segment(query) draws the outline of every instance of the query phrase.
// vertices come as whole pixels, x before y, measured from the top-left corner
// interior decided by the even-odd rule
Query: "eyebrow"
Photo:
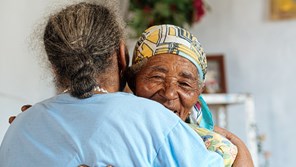
[[[193,76],[192,73],[185,71],[183,71],[179,73],[179,76],[192,80],[197,80],[197,77]]]
[[[158,66],[153,66],[151,67],[153,71],[159,71],[165,73],[169,72],[168,71],[166,68]]]

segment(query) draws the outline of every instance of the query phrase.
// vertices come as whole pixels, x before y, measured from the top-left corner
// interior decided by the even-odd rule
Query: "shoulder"
[[[124,103],[128,105],[140,106],[141,105],[152,105],[156,107],[158,107],[163,106],[157,102],[153,101],[149,99],[136,96],[134,94],[122,92],[117,92],[115,93],[106,94],[106,96],[105,98],[113,102]],[[165,107],[160,107],[163,108]]]
[[[116,93],[115,93],[108,95],[110,96],[106,96],[105,100],[108,101],[109,105],[112,105],[112,107],[118,106],[120,108],[132,113],[137,113],[147,117],[145,118],[152,117],[155,119],[160,119],[164,117],[166,118],[166,119],[162,121],[171,120],[174,122],[179,121],[180,119],[177,115],[172,112],[159,103],[148,99],[136,96],[132,94],[120,92]],[[159,117],[161,118],[156,118]]]
[[[168,164],[171,166],[191,166],[194,164],[201,167],[208,166],[224,166],[222,157],[215,153],[207,150],[201,138],[185,123],[180,122],[168,133],[164,142],[159,149],[156,157],[153,162],[155,166],[161,166],[161,163]]]

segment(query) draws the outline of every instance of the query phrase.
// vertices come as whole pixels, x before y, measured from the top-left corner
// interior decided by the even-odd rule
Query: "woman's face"
[[[158,102],[162,104],[169,109],[175,113],[183,120],[185,120],[194,104],[197,102],[200,91],[198,87],[198,75],[196,67],[188,60],[184,58],[177,55],[171,54],[162,54],[151,57],[141,70],[139,72],[136,77],[135,94],[138,96],[144,97]]]

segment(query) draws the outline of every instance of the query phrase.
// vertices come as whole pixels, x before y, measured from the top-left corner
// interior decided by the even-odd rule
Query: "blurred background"
[[[217,107],[222,106],[224,115],[216,117],[225,121],[223,125],[243,139],[252,149],[256,149],[255,158],[256,166],[269,167],[285,166],[290,167],[295,166],[294,159],[296,146],[293,138],[296,137],[296,130],[292,130],[296,123],[296,112],[294,104],[294,97],[296,93],[296,79],[294,75],[296,71],[296,11],[296,0],[174,0],[117,0],[121,14],[128,23],[127,29],[129,33],[127,44],[131,53],[137,37],[141,31],[153,24],[165,23],[176,24],[190,30],[200,41],[208,55],[223,55],[223,76],[226,89],[220,90],[206,94],[210,100],[220,96],[215,93],[224,93],[222,98],[226,99],[232,95],[242,95],[252,101],[247,106],[244,99],[238,103],[216,102],[213,113],[219,115]],[[51,11],[56,3],[60,4],[62,0],[0,0],[0,104],[1,108],[0,115],[0,142],[9,126],[8,121],[9,116],[18,114],[22,105],[35,103],[55,95],[55,89],[52,83],[52,77],[41,57],[33,51],[30,46],[33,30],[40,21],[44,22],[43,16]]]

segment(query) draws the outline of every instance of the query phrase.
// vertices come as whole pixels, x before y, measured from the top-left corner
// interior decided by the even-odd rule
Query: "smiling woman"
[[[237,147],[227,139],[217,133],[213,132],[213,122],[211,114],[204,100],[200,95],[203,89],[205,81],[205,77],[207,70],[207,63],[205,54],[201,46],[196,37],[184,29],[180,27],[172,25],[159,25],[148,28],[142,35],[138,41],[134,51],[133,64],[127,72],[127,78],[129,86],[137,96],[147,98],[158,102],[176,114],[184,121],[191,123],[190,127],[201,136],[204,141],[207,148],[219,154],[223,157],[225,166],[231,166],[237,154]]]
[[[201,87],[198,86],[198,77],[197,71],[194,65],[188,60],[176,55],[162,54],[151,58],[139,73],[136,78],[136,85],[135,94],[143,97],[147,97],[162,104],[167,108],[176,113],[180,118],[184,120],[187,118],[190,111],[192,107],[197,101],[199,95],[201,91]]]

